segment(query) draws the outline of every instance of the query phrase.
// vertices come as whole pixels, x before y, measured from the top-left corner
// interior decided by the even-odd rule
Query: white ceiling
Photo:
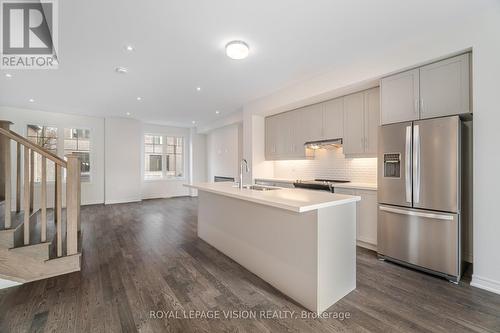
[[[124,116],[128,112],[135,118],[150,122],[191,126],[191,120],[203,123],[215,120],[239,109],[246,103],[289,85],[335,69],[349,63],[353,57],[370,56],[371,51],[385,49],[394,51],[398,45],[430,29],[440,29],[464,19],[471,11],[481,9],[492,2],[487,0],[412,0],[344,0],[340,1],[284,0],[216,0],[141,1],[121,0],[59,0],[60,21],[59,70],[9,71],[14,78],[0,77],[0,105],[49,111],[100,116]],[[223,46],[232,39],[242,39],[250,45],[251,50],[249,58],[237,61],[226,58]],[[121,75],[113,72],[116,65],[129,68],[129,74]],[[123,47],[131,43],[136,49],[132,52],[126,52]],[[140,96],[144,99],[138,103],[136,96]],[[203,89],[199,92],[195,91],[197,86]],[[34,97],[35,103],[27,102]]]

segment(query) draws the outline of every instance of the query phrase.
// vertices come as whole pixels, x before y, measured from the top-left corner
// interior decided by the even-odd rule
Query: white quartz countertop
[[[276,190],[261,191],[249,189],[240,189],[230,182],[221,182],[219,183],[205,183],[185,184],[186,187],[194,188],[199,190],[239,199],[292,211],[300,213],[338,205],[356,202],[362,199],[358,196],[353,196],[314,190],[281,188]]]
[[[347,183],[334,183],[334,187],[343,188],[361,189],[364,190],[377,190],[377,185],[378,184],[374,183],[351,182]],[[257,178],[254,180],[259,181],[275,182],[282,183],[288,183],[292,184],[292,183],[296,182],[296,179],[273,178],[272,178]]]

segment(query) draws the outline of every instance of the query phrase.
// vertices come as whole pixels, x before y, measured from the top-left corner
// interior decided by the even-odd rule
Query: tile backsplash
[[[342,148],[329,150],[323,149],[315,151],[315,160],[298,160],[274,161],[274,178],[301,179],[305,180],[318,178],[333,179],[346,179],[353,182],[372,183],[376,183],[377,179],[377,158],[346,158],[343,153]]]

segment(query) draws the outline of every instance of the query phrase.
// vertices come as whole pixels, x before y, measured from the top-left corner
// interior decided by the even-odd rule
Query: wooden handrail
[[[21,136],[13,131],[0,128],[0,134],[5,136],[25,146],[52,161],[58,165],[62,167],[67,168],[67,162],[55,154],[36,144]]]

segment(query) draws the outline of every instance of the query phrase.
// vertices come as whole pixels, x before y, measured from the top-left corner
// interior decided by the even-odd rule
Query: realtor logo
[[[56,69],[58,66],[58,59],[57,55],[58,45],[58,21],[57,0],[0,0],[1,34],[1,63],[0,67],[3,69]]]

